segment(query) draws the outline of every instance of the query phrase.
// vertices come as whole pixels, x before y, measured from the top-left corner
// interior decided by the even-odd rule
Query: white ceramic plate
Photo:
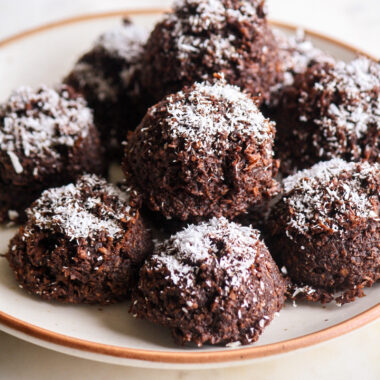
[[[200,349],[184,348],[174,345],[167,330],[133,318],[128,313],[128,303],[99,308],[95,306],[71,306],[45,302],[26,294],[16,283],[5,259],[0,257],[0,329],[26,340],[55,350],[86,358],[119,364],[161,368],[191,368],[227,366],[305,347],[335,337],[365,324],[380,316],[380,283],[366,291],[367,296],[340,308],[333,304],[325,306],[301,303],[295,308],[289,302],[255,344],[239,348],[205,347]],[[6,99],[11,90],[21,85],[54,84],[68,72],[79,55],[89,47],[96,36],[119,22],[122,11],[106,14],[80,17],[45,26],[20,34],[0,43],[0,101]],[[336,57],[345,60],[353,58],[355,54],[349,46],[315,34],[309,34],[315,44],[328,51]],[[157,11],[128,12],[137,23],[151,27],[159,16]],[[5,252],[10,237],[15,233],[16,229],[0,228],[0,252]],[[277,23],[277,27],[289,31],[295,28]]]

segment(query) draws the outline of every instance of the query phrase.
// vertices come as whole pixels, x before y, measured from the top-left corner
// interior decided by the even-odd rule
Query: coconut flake
[[[243,344],[239,341],[234,341],[236,342],[230,342],[226,344],[226,347],[232,348],[241,346]]]
[[[13,221],[17,220],[18,216],[19,218],[19,213],[17,211],[13,210],[8,210],[8,214],[9,220]]]
[[[308,285],[306,285],[302,287],[296,287],[291,297],[294,298],[299,294],[310,295],[316,292],[316,289],[315,289]]]
[[[23,172],[23,168],[19,160],[17,155],[15,153],[11,151],[7,151],[7,153],[10,159],[14,169],[17,174],[19,174]]]

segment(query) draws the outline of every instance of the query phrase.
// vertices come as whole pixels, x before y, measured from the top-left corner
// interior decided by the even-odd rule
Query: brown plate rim
[[[299,337],[262,346],[248,346],[243,348],[210,352],[183,352],[137,349],[103,344],[72,337],[54,332],[26,322],[0,311],[0,323],[9,328],[38,339],[55,345],[101,355],[133,360],[178,364],[198,364],[232,362],[266,357],[299,349],[314,345],[342,335],[370,323],[380,317],[380,303],[367,310],[347,320],[325,329]],[[115,17],[160,14],[167,10],[162,8],[148,8],[97,13],[77,16],[45,24],[8,37],[0,41],[0,48],[42,32],[71,24],[92,20]],[[334,44],[356,53],[375,59],[374,57],[354,46],[317,32],[311,31],[306,28],[302,28],[307,34]],[[299,27],[291,24],[277,21],[271,21],[272,25],[294,30]]]

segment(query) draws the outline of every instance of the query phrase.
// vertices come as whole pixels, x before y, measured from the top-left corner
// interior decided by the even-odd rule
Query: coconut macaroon
[[[350,161],[363,159],[372,162],[380,162],[380,64],[365,57],[361,57],[349,63],[339,62],[335,64],[329,63],[317,63],[313,65],[303,74],[296,76],[294,85],[285,90],[276,115],[277,129],[278,133],[276,149],[282,162],[282,172],[287,173],[309,167],[317,162],[337,157]]]
[[[286,284],[265,245],[260,239],[259,231],[233,223],[222,217],[213,219],[198,225],[190,225],[167,240],[156,245],[154,253],[145,263],[141,270],[138,286],[133,293],[131,311],[135,317],[149,320],[169,328],[176,343],[181,344],[194,343],[200,346],[204,344],[225,344],[230,346],[253,343],[284,304]]]
[[[273,210],[270,218],[271,234],[268,240],[269,247],[273,255],[285,266],[290,277],[295,284],[295,296],[315,301],[330,302],[333,298],[333,293],[339,291],[344,293],[336,299],[339,304],[352,301],[363,294],[362,288],[371,285],[380,279],[380,219],[379,215],[380,203],[380,164],[346,162],[340,159],[333,160],[317,164],[284,180],[285,195]]]
[[[124,187],[119,188],[94,175],[83,175],[76,183],[44,191],[40,198],[35,201],[27,212],[28,219],[26,223],[9,243],[9,250],[6,256],[20,285],[29,292],[48,300],[55,300],[66,303],[92,303],[106,304],[126,299],[137,280],[138,270],[153,247],[150,234],[140,216],[138,197],[133,190]]]
[[[160,212],[168,219],[174,218],[184,221],[206,219],[213,216],[224,216],[232,218],[247,211],[250,206],[257,205],[274,195],[278,190],[278,184],[273,178],[277,168],[272,149],[275,132],[274,124],[263,116],[250,96],[241,92],[239,88],[226,84],[221,80],[213,84],[207,83],[198,83],[166,98],[150,109],[128,142],[125,151],[124,170],[128,180],[134,183],[143,195],[146,203],[151,210]]]
[[[261,101],[270,97],[270,88],[281,80],[282,75],[277,46],[273,35],[267,23],[265,1],[261,0],[180,0],[175,2],[172,12],[164,16],[163,20],[156,25],[149,38],[142,59],[142,68],[140,82],[147,105],[155,104],[166,95],[180,90],[186,85],[190,85],[198,81],[210,80],[215,72],[223,72],[228,83],[236,85],[259,97]]]
[[[41,86],[35,89],[28,87],[22,87],[13,92],[5,103],[0,105],[0,222],[8,220],[19,220],[25,218],[24,211],[40,194],[43,190],[53,186],[58,186],[74,181],[77,177],[85,172],[103,174],[105,170],[103,160],[103,151],[97,130],[94,126],[92,112],[87,106],[85,100],[67,86],[61,86],[55,89]]]
[[[140,116],[136,110],[136,104],[138,96],[138,89],[133,78],[135,72],[139,66],[144,44],[148,37],[148,31],[132,23],[126,18],[122,25],[110,30],[99,36],[90,50],[80,57],[70,74],[63,80],[83,94],[89,105],[94,111],[95,123],[100,132],[101,136],[107,147],[107,151],[111,157],[120,156],[122,149],[122,143],[126,138],[127,132],[137,126]]]

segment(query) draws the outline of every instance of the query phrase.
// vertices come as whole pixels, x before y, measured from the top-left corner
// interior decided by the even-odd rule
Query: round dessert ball
[[[148,258],[141,270],[138,286],[132,293],[131,313],[136,317],[149,320],[169,328],[176,343],[181,344],[194,343],[200,346],[204,344],[224,344],[231,345],[248,344],[254,342],[284,304],[286,284],[264,243],[260,239],[259,231],[229,221],[223,218],[215,218],[198,225],[191,225],[162,242],[156,245],[153,255]]]
[[[93,123],[93,118],[91,110],[87,108],[85,100],[67,86],[61,86],[56,89],[41,86],[35,89],[27,87],[22,87],[12,93],[8,100],[0,106],[0,222],[10,219],[24,219],[24,209],[31,204],[41,193],[44,189],[72,182],[80,175],[86,172],[90,173],[103,174],[105,170],[103,159],[103,148],[97,131]]]
[[[153,248],[150,234],[139,214],[139,201],[134,190],[124,187],[119,188],[94,175],[82,175],[76,183],[44,191],[27,211],[28,220],[10,242],[7,258],[20,285],[29,292],[44,299],[70,303],[106,304],[126,299],[137,282],[138,271],[144,260]]]
[[[122,25],[103,34],[96,40],[91,50],[80,57],[70,74],[64,79],[65,83],[69,84],[83,95],[94,112],[95,123],[100,132],[101,136],[107,147],[107,151],[110,157],[115,158],[122,155],[122,142],[126,139],[127,131],[135,128],[138,124],[140,115],[136,110],[136,103],[138,95],[138,89],[136,83],[132,79],[139,64],[144,45],[149,33],[144,29],[133,24],[126,18]]]
[[[272,178],[277,169],[277,163],[273,158],[273,151],[272,147],[275,134],[274,124],[263,117],[251,97],[244,93],[237,87],[226,84],[221,80],[213,84],[207,82],[195,84],[175,94],[168,96],[150,109],[126,146],[124,162],[124,170],[128,180],[133,182],[142,193],[149,208],[153,211],[159,211],[168,219],[174,218],[184,221],[206,219],[213,216],[224,216],[232,218],[247,211],[249,207],[256,205],[273,196],[278,190],[278,183]]]
[[[337,157],[350,161],[356,161],[363,159],[373,162],[380,162],[380,64],[363,57],[349,63],[339,62],[334,64],[327,62],[314,64],[303,74],[296,76],[294,85],[285,89],[276,117],[278,134],[276,148],[282,163],[282,171],[289,174],[297,169],[308,168],[315,163]]]
[[[156,26],[149,38],[142,59],[143,69],[140,73],[140,82],[147,105],[153,105],[166,95],[180,90],[186,85],[192,85],[193,83],[211,79],[214,73],[223,72],[228,83],[238,86],[248,91],[251,95],[259,97],[260,101],[269,98],[271,86],[280,81],[282,74],[278,51],[274,37],[267,23],[265,4],[265,0],[180,0],[175,3],[173,12],[166,15]]]
[[[329,161],[319,163],[284,180],[285,193],[282,199],[275,207],[270,218],[271,235],[268,241],[270,250],[285,266],[290,277],[296,285],[294,296],[298,295],[314,301],[319,300],[325,302],[333,299],[333,293],[339,291],[344,292],[336,301],[340,303],[350,302],[362,294],[362,287],[370,286],[380,278],[380,219],[379,215],[380,203],[380,164],[346,162],[341,159],[336,158]]]

